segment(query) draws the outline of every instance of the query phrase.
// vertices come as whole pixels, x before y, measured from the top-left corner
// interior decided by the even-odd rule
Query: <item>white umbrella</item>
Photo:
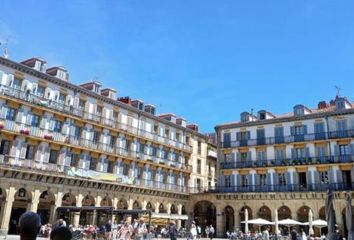
[[[260,226],[265,225],[274,225],[274,223],[261,218],[257,218],[257,219],[248,220],[248,222],[247,220],[248,224],[260,225]],[[245,221],[241,222],[243,223],[247,222]]]
[[[319,219],[312,221],[312,225],[315,227],[322,228],[327,226],[327,222],[323,220]]]
[[[248,211],[249,210],[245,209],[245,233],[247,234],[249,232],[248,225]]]
[[[278,235],[279,231],[278,216],[278,212],[276,208],[275,211],[275,234]]]
[[[313,214],[311,208],[309,211],[309,234],[310,236],[314,234],[313,225]]]
[[[284,225],[290,227],[290,226],[299,225],[304,225],[304,224],[295,220],[289,219],[290,218],[282,220],[281,220],[277,223],[280,225]]]

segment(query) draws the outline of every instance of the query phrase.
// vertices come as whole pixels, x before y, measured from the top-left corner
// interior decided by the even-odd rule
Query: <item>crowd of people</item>
[[[188,231],[184,228],[177,229],[177,227],[174,221],[170,221],[168,225],[162,228],[150,226],[145,223],[144,218],[135,219],[132,222],[130,217],[118,224],[117,221],[111,222],[110,220],[105,224],[98,227],[91,225],[81,226],[67,225],[66,220],[60,219],[51,225],[50,223],[43,225],[41,223],[40,217],[37,213],[31,212],[26,212],[19,218],[18,230],[21,239],[30,240],[35,239],[39,236],[53,240],[86,239],[122,240],[143,240],[164,237],[175,240],[179,237],[181,237],[193,240],[203,237],[207,237],[212,240],[215,234],[215,230],[212,225],[206,226],[203,233],[200,226],[199,226],[193,221],[189,230]]]

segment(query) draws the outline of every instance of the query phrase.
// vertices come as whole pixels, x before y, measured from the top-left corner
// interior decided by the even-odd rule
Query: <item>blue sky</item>
[[[158,107],[158,113],[172,112],[185,117],[188,121],[198,123],[202,132],[214,131],[214,125],[239,119],[239,112],[264,109],[276,114],[290,111],[295,104],[301,103],[314,108],[319,100],[329,100],[335,97],[335,84],[342,88],[341,94],[354,101],[354,1],[305,0],[253,1],[222,0],[218,1],[198,0],[147,0],[133,1],[109,0],[83,1],[75,0],[49,1],[29,0],[0,0],[0,41],[10,36],[9,50],[10,58],[18,61],[34,56],[40,56],[46,59],[49,65],[63,65],[67,67],[72,83],[82,83],[96,77],[106,86],[118,89],[118,95],[141,99]]]

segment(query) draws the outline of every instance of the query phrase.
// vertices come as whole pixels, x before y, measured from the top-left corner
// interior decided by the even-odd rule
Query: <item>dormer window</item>
[[[46,64],[47,63],[43,62],[37,60],[35,63],[35,67],[34,68],[39,71],[44,72],[46,71]]]
[[[337,97],[335,101],[336,109],[337,110],[343,110],[347,109],[347,103],[346,99],[342,97],[338,97],[338,99]]]
[[[100,88],[99,87],[98,85],[94,85],[94,92],[98,93]]]
[[[294,115],[296,116],[300,116],[304,115],[304,106],[302,105],[296,105],[294,108]]]
[[[244,112],[242,113],[241,114],[241,122],[248,122],[250,119],[250,114],[248,112]]]
[[[259,118],[258,116],[259,120],[265,120],[266,118],[266,113],[265,112],[261,112],[260,114],[259,112]]]

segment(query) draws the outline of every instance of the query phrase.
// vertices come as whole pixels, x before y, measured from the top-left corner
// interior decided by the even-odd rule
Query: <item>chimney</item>
[[[318,109],[323,109],[327,108],[327,104],[326,101],[320,101],[318,104]]]
[[[131,105],[131,98],[128,96],[124,97],[121,97],[117,99],[117,100],[126,104]]]
[[[197,124],[192,123],[192,124],[187,125],[186,127],[197,132],[198,132],[199,128]]]
[[[335,106],[336,105],[335,100],[331,100],[330,102],[330,106]]]

